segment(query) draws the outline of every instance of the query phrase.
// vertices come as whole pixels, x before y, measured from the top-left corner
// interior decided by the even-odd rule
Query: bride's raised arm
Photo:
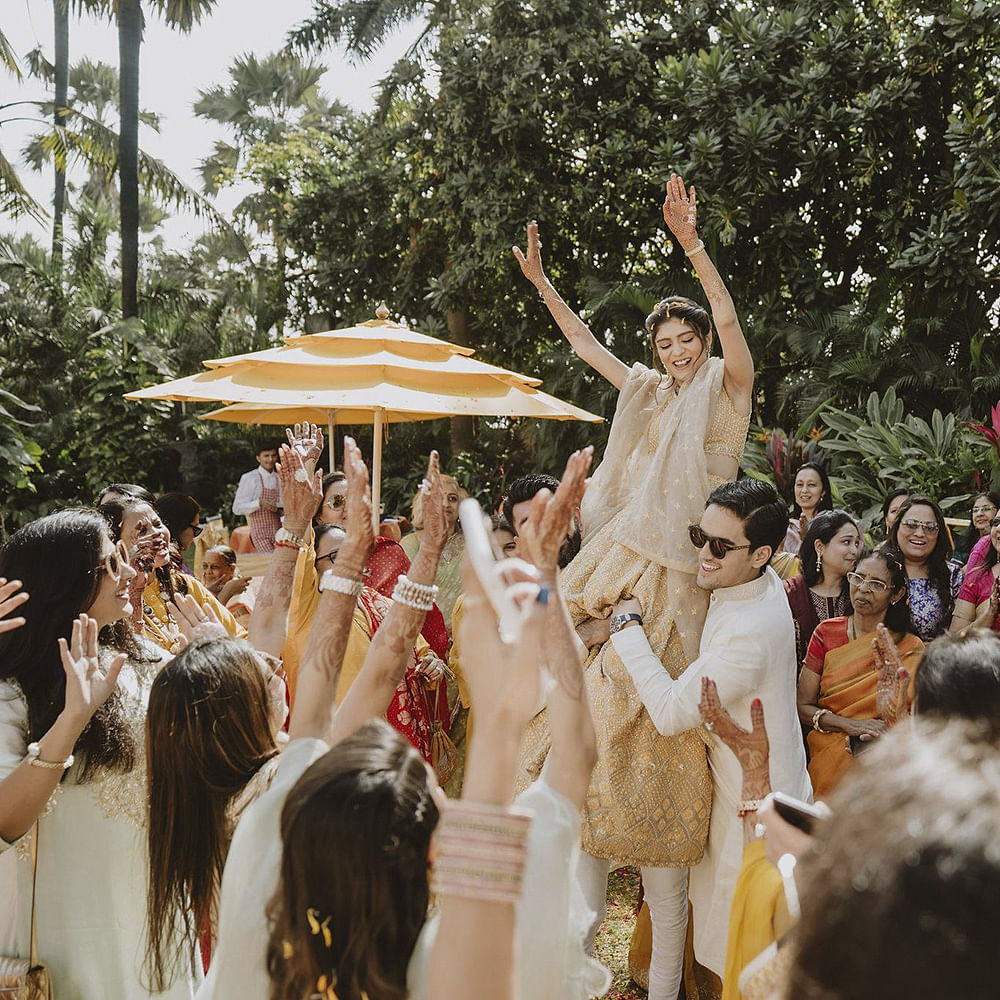
[[[526,256],[517,245],[511,248],[525,276],[533,284],[575,353],[618,389],[624,384],[629,368],[598,341],[589,328],[561,297],[544,273],[541,257],[541,241],[539,237],[537,222],[533,221],[527,226],[527,252]]]
[[[694,186],[687,192],[682,178],[672,173],[668,186],[663,208],[664,219],[670,231],[692,263],[708,300],[719,339],[725,366],[724,382],[727,393],[739,412],[750,412],[754,372],[754,364],[731,297],[697,232],[697,216],[696,193]]]

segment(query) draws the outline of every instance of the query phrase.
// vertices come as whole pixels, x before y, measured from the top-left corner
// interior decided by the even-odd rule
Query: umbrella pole
[[[328,472],[333,472],[335,468],[335,411],[328,411],[328,435],[329,465]]]
[[[372,505],[375,534],[379,531],[381,516],[380,508],[381,496],[382,448],[383,426],[383,413],[382,409],[376,409],[374,416],[373,441],[372,497]]]

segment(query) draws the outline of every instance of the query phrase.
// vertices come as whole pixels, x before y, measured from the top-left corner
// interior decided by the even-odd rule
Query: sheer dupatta
[[[711,414],[722,391],[724,361],[711,357],[676,395],[662,374],[636,362],[621,389],[605,455],[589,485],[582,504],[585,546],[612,518],[622,514],[615,531],[615,541],[659,565],[691,574],[697,572],[697,555],[688,538],[687,527],[701,516],[710,489],[704,447]],[[651,434],[658,438],[651,456]]]

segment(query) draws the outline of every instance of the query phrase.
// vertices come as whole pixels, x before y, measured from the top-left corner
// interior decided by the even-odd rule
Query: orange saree
[[[877,673],[872,646],[872,635],[868,634],[827,651],[824,659],[817,705],[845,718],[856,719],[872,719],[877,717],[876,704]],[[808,769],[816,798],[824,798],[835,787],[852,760],[846,733],[823,733],[812,729],[807,736],[810,758]],[[910,674],[912,699],[913,679],[925,645],[917,636],[908,633],[903,636],[893,635],[904,665]]]

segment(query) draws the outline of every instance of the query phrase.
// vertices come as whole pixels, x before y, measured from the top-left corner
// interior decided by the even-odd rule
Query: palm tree
[[[53,0],[54,28],[54,82],[55,88],[53,118],[53,126],[58,129],[65,126],[65,113],[68,97],[69,59],[69,9],[67,0]],[[52,258],[57,269],[61,269],[63,246],[63,219],[66,182],[65,163],[56,160],[54,165],[53,221],[52,238]]]
[[[139,63],[144,19],[141,0],[103,0],[104,5],[113,7],[118,27],[120,87],[119,170],[122,261],[122,309],[125,319],[138,315],[137,285],[138,281],[139,184],[138,132],[139,118]],[[149,0],[169,25],[188,33],[215,5],[218,0]]]

